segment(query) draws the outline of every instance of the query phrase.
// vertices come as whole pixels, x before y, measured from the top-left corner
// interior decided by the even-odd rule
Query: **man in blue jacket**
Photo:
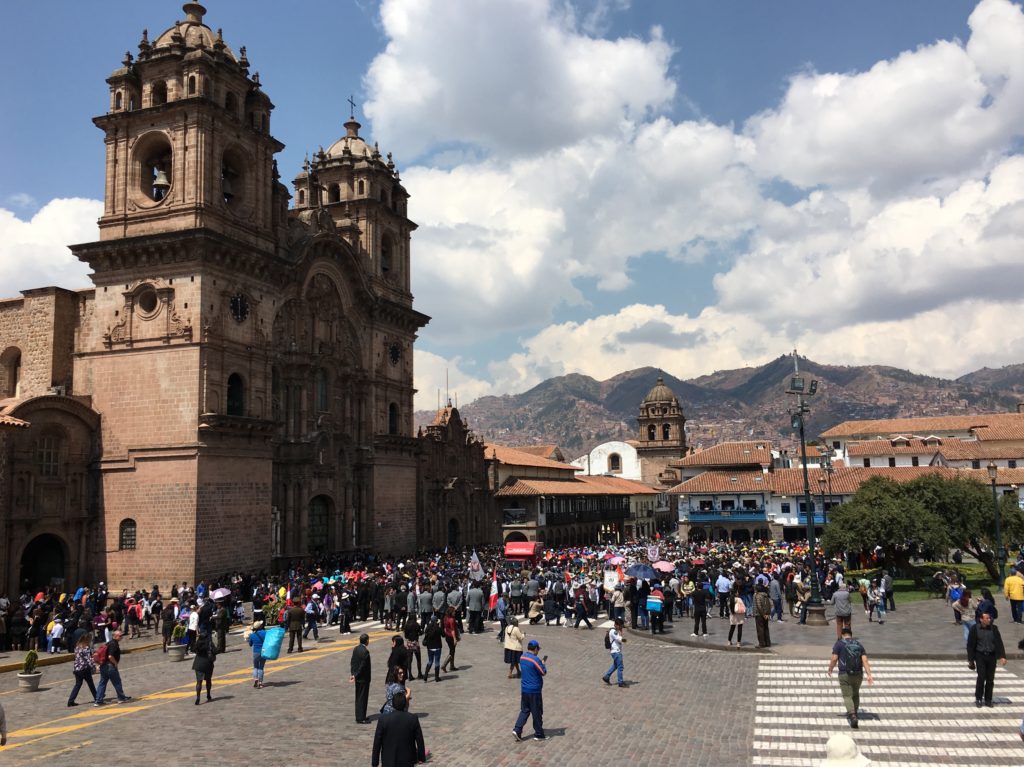
[[[527,651],[520,657],[521,683],[521,708],[519,716],[513,729],[513,734],[517,741],[522,741],[522,731],[528,719],[532,716],[534,728],[534,739],[539,741],[546,740],[543,728],[543,707],[542,692],[545,676],[547,672],[544,660],[536,656],[540,648],[539,643],[535,640],[531,640],[527,646]]]

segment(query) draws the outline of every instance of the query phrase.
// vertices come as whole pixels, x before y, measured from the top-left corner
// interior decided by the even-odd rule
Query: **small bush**
[[[38,661],[38,654],[36,650],[33,649],[28,651],[25,657],[22,673],[27,674],[35,673]]]

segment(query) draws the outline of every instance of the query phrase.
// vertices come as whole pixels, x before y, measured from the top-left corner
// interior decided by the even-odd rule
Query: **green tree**
[[[860,487],[849,502],[830,510],[828,522],[820,543],[827,554],[846,552],[872,552],[877,545],[882,548],[886,561],[906,571],[911,571],[910,561],[911,545],[938,550],[947,550],[950,541],[944,521],[916,497],[906,491],[906,487],[883,477],[872,477]]]
[[[951,543],[971,555],[984,565],[992,580],[998,580],[998,566],[996,557],[995,514],[991,488],[976,480],[960,476],[949,478],[934,474],[926,474],[906,484],[905,491],[927,509],[938,516],[946,526]],[[1003,544],[1021,541],[1024,530],[1024,519],[1014,495],[999,498],[1002,536]]]

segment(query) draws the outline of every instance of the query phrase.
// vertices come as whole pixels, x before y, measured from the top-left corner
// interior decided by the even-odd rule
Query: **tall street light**
[[[808,625],[826,625],[825,608],[820,595],[817,573],[816,554],[816,537],[807,464],[807,455],[804,420],[809,408],[804,400],[805,396],[812,396],[817,392],[818,380],[811,380],[808,386],[803,377],[799,376],[798,359],[796,349],[793,353],[794,367],[794,374],[785,393],[795,396],[797,403],[796,408],[790,410],[792,428],[799,430],[803,476],[805,507],[807,515],[807,523],[806,534],[811,567],[811,587],[810,596],[806,604]]]
[[[996,556],[998,563],[998,585],[1002,587],[1004,580],[1004,571],[1006,555],[1005,551],[1003,550],[1000,525],[1000,510],[996,488],[996,481],[998,472],[998,468],[994,462],[990,462],[987,467],[988,474],[991,481],[991,485],[995,516]]]
[[[824,525],[826,521],[825,501],[826,479],[824,475],[819,475],[818,482],[820,491],[823,522]]]

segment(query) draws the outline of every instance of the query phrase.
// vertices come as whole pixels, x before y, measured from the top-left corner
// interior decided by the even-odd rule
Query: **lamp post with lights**
[[[820,595],[817,572],[816,553],[817,546],[808,470],[804,419],[810,408],[803,398],[812,396],[817,392],[818,380],[811,380],[808,385],[804,377],[799,375],[797,351],[793,351],[794,374],[791,378],[786,393],[796,397],[796,407],[790,410],[792,428],[798,429],[800,438],[805,508],[807,515],[806,533],[811,570],[811,586],[809,599],[806,604],[808,625],[827,625],[825,614],[825,607]]]
[[[1004,573],[1006,553],[1002,546],[1000,510],[996,487],[996,481],[998,473],[998,468],[994,462],[990,462],[987,467],[987,471],[990,479],[994,506],[995,520],[996,554],[998,565],[998,585],[1002,586],[1004,582]]]

